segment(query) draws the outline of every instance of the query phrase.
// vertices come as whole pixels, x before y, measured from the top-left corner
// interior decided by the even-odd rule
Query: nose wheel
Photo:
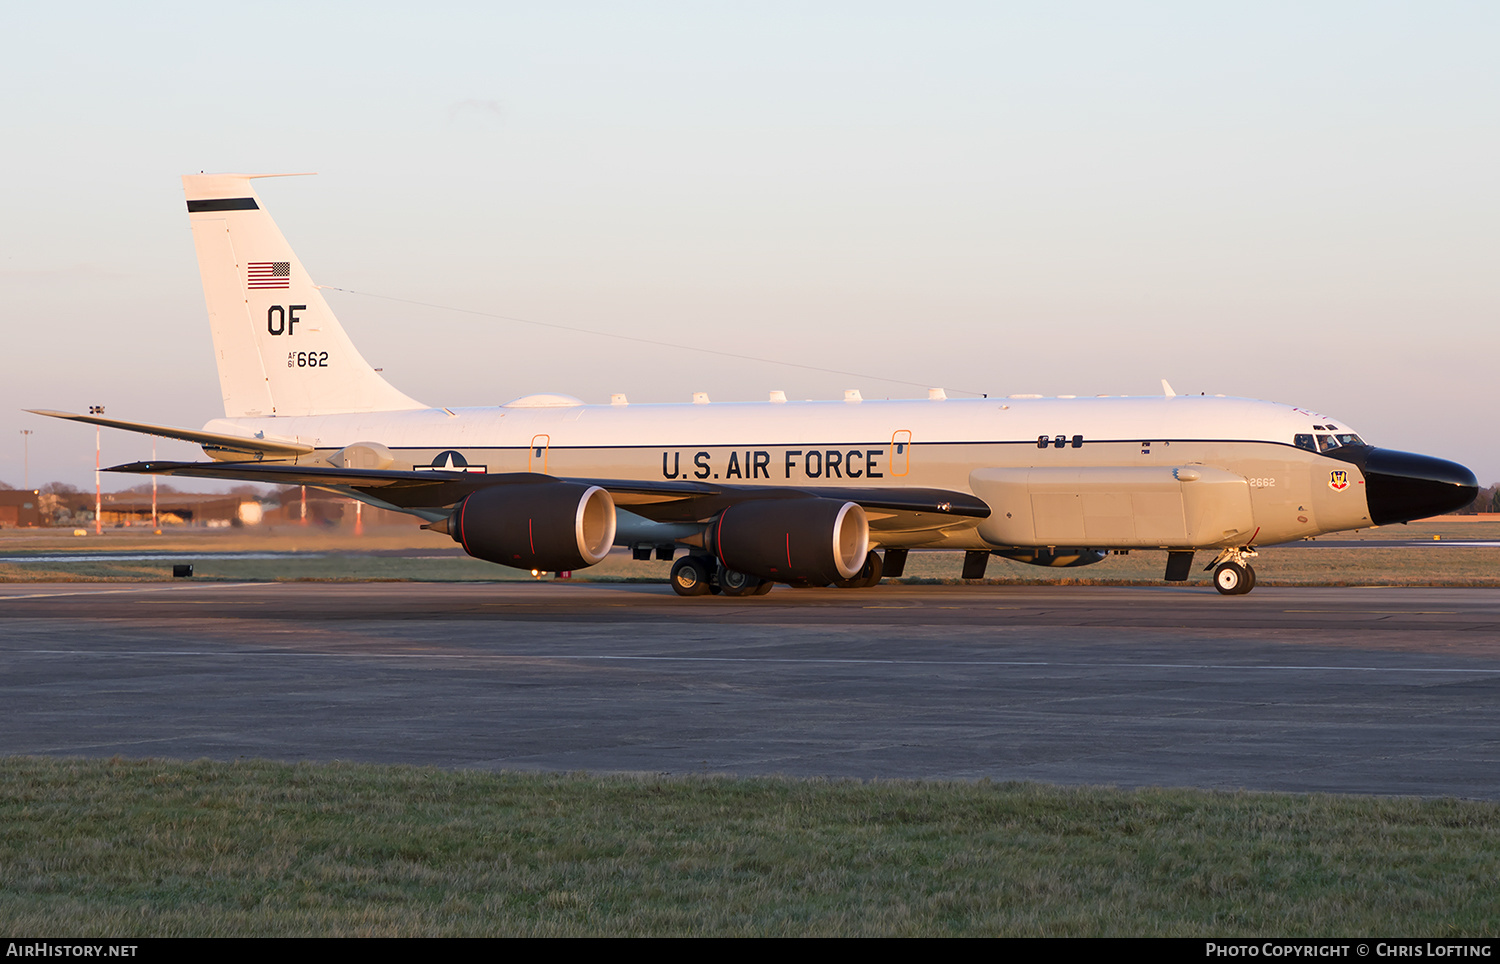
[[[1233,562],[1225,562],[1214,569],[1214,584],[1219,593],[1226,595],[1246,594],[1254,588],[1256,582],[1255,571],[1250,565]]]
[[[1256,584],[1255,570],[1249,565],[1249,559],[1258,555],[1252,546],[1226,548],[1221,550],[1217,558],[1205,568],[1212,570],[1214,585],[1218,592],[1225,595],[1240,595],[1250,592]]]

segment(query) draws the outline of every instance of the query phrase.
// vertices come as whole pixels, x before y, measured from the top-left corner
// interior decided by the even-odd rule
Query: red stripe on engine
[[[720,515],[719,522],[715,529],[715,546],[716,554],[726,568],[732,568],[725,558],[723,548],[723,542],[722,538],[724,529],[724,523],[727,516],[727,507]]]

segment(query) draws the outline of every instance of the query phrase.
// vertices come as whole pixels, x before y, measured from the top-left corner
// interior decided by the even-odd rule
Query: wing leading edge
[[[931,528],[933,515],[952,517],[955,523],[978,521],[991,515],[987,503],[972,494],[933,488],[742,486],[679,480],[642,481],[561,477],[534,473],[471,474],[424,471],[357,469],[269,462],[237,463],[145,461],[113,466],[105,471],[247,481],[285,485],[307,485],[336,491],[368,502],[430,516],[452,506],[474,492],[498,486],[561,481],[597,486],[608,491],[618,504],[656,522],[705,522],[731,505],[747,501],[817,497],[854,502],[887,521],[887,527],[904,528],[900,520],[910,516],[924,517],[914,528]]]

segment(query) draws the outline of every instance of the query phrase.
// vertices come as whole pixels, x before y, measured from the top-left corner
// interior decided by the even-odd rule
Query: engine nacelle
[[[600,487],[568,482],[545,482],[539,483],[499,485],[475,491],[460,503],[449,526],[450,532],[470,556],[523,570],[566,571],[598,564],[608,554],[614,539],[616,524],[615,506],[609,493]]]
[[[819,585],[856,576],[864,565],[869,549],[869,526],[864,510],[856,503],[819,498],[753,500],[729,506],[708,529],[706,545],[727,568],[777,582],[808,582]]]
[[[994,550],[993,554],[1015,561],[1037,566],[1062,568],[1090,565],[1103,561],[1108,555],[1106,550],[1066,548],[1049,549],[1041,548],[1019,548],[1004,550]]]

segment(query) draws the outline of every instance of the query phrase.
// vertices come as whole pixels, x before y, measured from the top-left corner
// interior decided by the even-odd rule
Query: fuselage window
[[[1296,434],[1294,438],[1294,443],[1296,447],[1314,452],[1318,451],[1313,434]]]
[[[1083,447],[1083,436],[1076,434],[1072,436],[1071,445],[1075,449]]]

